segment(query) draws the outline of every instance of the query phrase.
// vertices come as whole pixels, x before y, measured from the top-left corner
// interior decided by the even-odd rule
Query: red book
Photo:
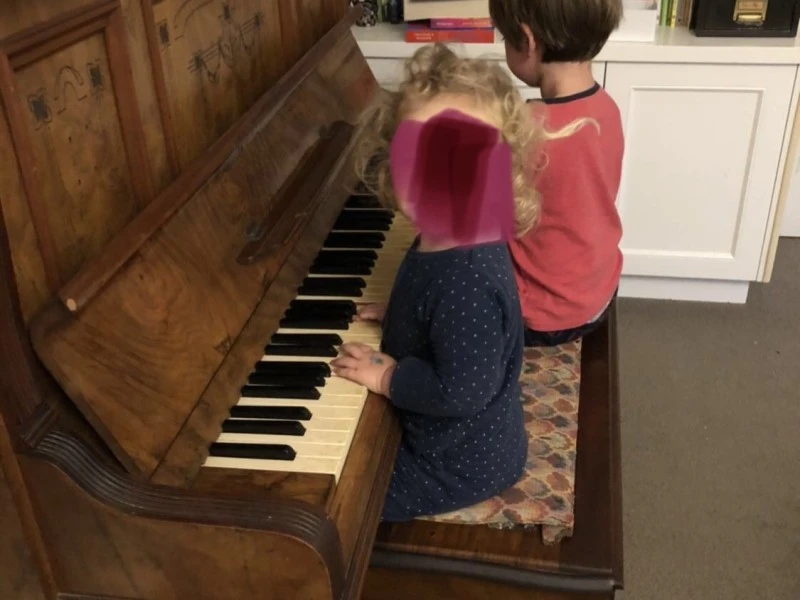
[[[405,41],[409,43],[425,43],[448,42],[473,43],[494,43],[494,29],[432,29],[430,26],[408,23],[405,33]]]
[[[432,18],[430,21],[430,28],[435,29],[493,29],[493,25],[490,18]]]

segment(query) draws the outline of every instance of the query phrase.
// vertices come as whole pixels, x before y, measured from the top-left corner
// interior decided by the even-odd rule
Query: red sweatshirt
[[[624,142],[619,109],[605,90],[596,85],[589,90],[572,96],[532,103],[533,111],[544,111],[545,125],[549,131],[556,131],[577,119],[588,117],[596,120],[599,130],[589,122],[569,137],[547,142],[543,150],[546,163],[535,183],[542,199],[540,223],[522,238],[510,244],[526,327],[540,331],[557,331],[577,327],[594,319],[606,306],[618,285],[622,266],[622,256],[619,245],[623,229],[615,205],[620,182]],[[533,159],[540,165],[541,154]]]

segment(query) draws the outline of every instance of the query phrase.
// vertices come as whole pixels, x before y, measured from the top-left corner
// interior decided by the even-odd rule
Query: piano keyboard
[[[352,196],[345,205],[295,297],[284,314],[278,330],[266,344],[264,354],[241,389],[241,397],[222,426],[222,433],[211,446],[204,467],[212,467],[331,474],[338,480],[357,426],[368,390],[362,386],[333,375],[328,362],[337,356],[340,344],[355,340],[379,349],[381,329],[377,323],[351,321],[359,304],[387,302],[400,263],[416,234],[411,223],[399,213],[382,209],[375,198],[368,196]]]

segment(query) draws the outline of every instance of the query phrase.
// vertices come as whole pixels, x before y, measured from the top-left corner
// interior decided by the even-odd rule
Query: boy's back
[[[536,180],[536,185],[542,196],[541,218],[536,228],[524,237],[511,243],[510,248],[514,263],[526,327],[537,331],[558,331],[579,327],[599,316],[615,292],[621,272],[622,256],[618,246],[623,231],[615,205],[620,179],[624,142],[619,110],[605,90],[596,84],[591,88],[578,94],[532,103],[531,108],[539,116],[543,116],[548,131],[558,131],[581,119],[592,119],[571,135],[547,142],[542,152],[531,159],[537,165],[544,165]]]
[[[503,37],[509,69],[518,78],[541,91],[543,102],[534,104],[531,110],[542,111],[551,138],[545,143],[543,154],[531,158],[533,172],[541,171],[535,184],[541,195],[541,223],[521,239],[510,244],[526,328],[525,343],[530,346],[555,345],[582,337],[600,323],[620,281],[622,258],[618,245],[621,238],[621,224],[614,204],[619,186],[623,149],[623,137],[619,111],[612,99],[594,80],[591,64],[623,17],[622,0],[489,0],[490,16]]]

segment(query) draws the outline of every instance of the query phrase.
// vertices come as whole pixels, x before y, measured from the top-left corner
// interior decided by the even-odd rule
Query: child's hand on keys
[[[393,358],[386,354],[379,352],[364,344],[356,343],[345,343],[340,348],[340,355],[330,363],[334,370],[334,374],[365,386],[371,391],[388,397],[391,377],[397,363]]]
[[[360,306],[354,320],[359,321],[371,321],[382,322],[386,311],[386,304],[377,303],[375,304],[369,304]]]

